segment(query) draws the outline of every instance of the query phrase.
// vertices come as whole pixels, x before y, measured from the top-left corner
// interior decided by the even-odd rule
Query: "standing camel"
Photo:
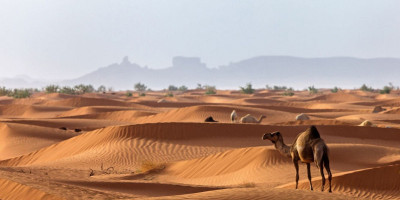
[[[287,157],[292,158],[296,171],[296,189],[298,188],[298,184],[299,176],[298,172],[299,170],[298,163],[299,159],[302,162],[307,164],[307,169],[308,177],[310,185],[310,190],[313,190],[311,179],[310,167],[310,163],[315,162],[320,171],[322,178],[322,186],[321,191],[324,191],[325,182],[325,178],[323,170],[324,166],[328,174],[329,186],[329,192],[331,192],[331,183],[332,175],[330,170],[328,154],[328,148],[324,141],[320,137],[320,135],[315,126],[310,126],[307,130],[299,134],[298,135],[291,146],[288,146],[284,143],[283,138],[280,132],[267,133],[261,138],[264,140],[268,139],[274,144],[276,149],[283,155]]]
[[[243,117],[240,119],[240,123],[261,123],[262,119],[263,119],[267,117],[263,115],[260,116],[258,120],[254,117],[249,114],[247,114],[247,115]]]
[[[231,121],[232,123],[236,122],[237,118],[237,115],[236,110],[233,110],[231,114]]]

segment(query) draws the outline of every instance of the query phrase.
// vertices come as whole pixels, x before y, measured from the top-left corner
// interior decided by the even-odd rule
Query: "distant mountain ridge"
[[[201,62],[200,58],[194,57],[174,57],[172,61],[172,66],[162,69],[152,69],[138,65],[129,61],[128,57],[124,57],[122,62],[118,64],[113,64],[99,69],[75,79],[62,81],[57,84],[61,85],[92,84],[96,86],[103,85],[117,89],[133,89],[133,85],[138,82],[142,82],[152,89],[161,89],[166,88],[170,85],[185,85],[191,88],[195,87],[197,83],[204,84],[214,85],[222,89],[236,89],[250,81],[257,89],[266,85],[284,85],[300,89],[313,85],[318,88],[324,87],[325,88],[336,86],[346,88],[353,88],[360,87],[363,83],[375,87],[381,87],[391,82],[395,85],[399,85],[398,78],[400,74],[400,59],[394,58],[382,58],[364,59],[348,57],[314,58],[305,58],[286,56],[259,56],[215,68],[207,68],[206,64]],[[4,82],[0,80],[0,84],[7,86]]]

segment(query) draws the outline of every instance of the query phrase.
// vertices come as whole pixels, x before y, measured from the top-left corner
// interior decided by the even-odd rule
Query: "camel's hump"
[[[309,135],[309,137],[313,139],[318,138],[320,138],[320,135],[317,129],[314,125],[311,126],[304,132]]]

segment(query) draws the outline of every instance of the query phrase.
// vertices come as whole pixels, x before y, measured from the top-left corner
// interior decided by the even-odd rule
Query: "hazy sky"
[[[198,56],[211,68],[259,55],[286,55],[306,57],[352,56],[364,58],[377,57],[400,57],[400,0],[333,0],[329,1],[245,0],[117,0],[0,0],[0,77],[10,77],[20,74],[25,74],[35,78],[58,79],[73,78],[92,71],[100,67],[121,61],[123,56],[129,56],[131,61],[152,68],[170,67],[172,56]]]

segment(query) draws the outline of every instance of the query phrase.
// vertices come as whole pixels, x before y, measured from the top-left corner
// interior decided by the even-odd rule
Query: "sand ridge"
[[[400,199],[400,194],[400,130],[399,99],[397,91],[389,95],[347,89],[334,94],[327,91],[312,95],[305,91],[297,91],[294,96],[282,96],[284,91],[258,90],[253,94],[242,94],[238,91],[218,91],[216,95],[204,95],[204,90],[190,90],[185,92],[174,92],[174,97],[165,97],[165,91],[150,92],[144,97],[127,97],[124,92],[110,93],[96,93],[80,95],[48,94],[38,93],[27,99],[14,99],[0,96],[0,199],[23,199],[29,197],[38,199],[238,199]],[[309,191],[305,164],[300,164],[300,182],[298,191],[294,189],[294,168],[290,158],[283,157],[270,142],[261,140],[262,134],[280,130],[286,144],[290,145],[297,135],[311,125],[315,125],[328,146],[333,176],[333,193],[320,192],[321,180],[318,168],[312,163],[311,170],[315,191]],[[230,116],[231,110],[236,110],[239,116],[250,114],[256,117],[263,115],[268,116],[259,124],[249,124],[231,123]],[[311,120],[295,120],[296,115],[306,113]],[[370,127],[357,126],[364,120],[370,120],[374,126]],[[372,113],[374,106],[381,106],[387,110],[377,113]],[[211,115],[218,123],[205,123],[204,119]],[[166,102],[157,102],[163,98]]]

